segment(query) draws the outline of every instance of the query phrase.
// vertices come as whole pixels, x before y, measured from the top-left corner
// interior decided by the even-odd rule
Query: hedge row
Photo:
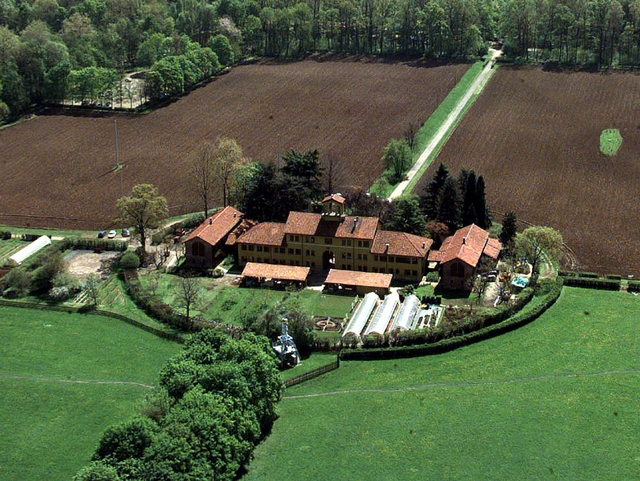
[[[630,280],[628,282],[628,291],[631,292],[640,292],[640,281]]]
[[[472,332],[455,337],[441,340],[435,343],[418,345],[375,349],[350,349],[342,350],[340,356],[341,360],[373,360],[414,357],[446,352],[509,332],[531,322],[539,317],[556,302],[562,291],[563,280],[560,276],[552,285],[550,290],[542,296],[541,300],[535,306],[525,311],[521,311],[504,321]]]
[[[581,287],[594,289],[611,290],[619,290],[621,286],[621,280],[601,278],[596,279],[579,277],[565,277],[564,280],[565,285],[573,287]]]
[[[122,275],[128,294],[137,306],[148,315],[172,328],[182,332],[197,332],[207,328],[222,327],[229,334],[236,338],[242,334],[245,330],[237,326],[197,317],[188,318],[144,289],[139,279],[137,271],[133,270],[124,270]]]
[[[564,277],[573,277],[594,278],[601,278],[600,274],[593,272],[574,271],[566,270],[562,270],[562,269],[558,271],[558,275]]]
[[[123,241],[118,241],[107,239],[103,239],[95,238],[97,239],[85,238],[65,238],[62,243],[63,250],[71,249],[76,250],[89,250],[100,249],[106,251],[117,251],[124,252],[127,248],[127,242]]]

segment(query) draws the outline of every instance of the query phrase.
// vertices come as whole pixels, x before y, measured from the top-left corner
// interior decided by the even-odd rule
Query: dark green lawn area
[[[134,414],[139,403],[157,381],[157,374],[167,358],[179,352],[181,345],[161,339],[121,321],[100,316],[73,314],[17,308],[0,307],[0,328],[4,334],[0,352],[0,425],[4,434],[0,438],[0,479],[8,481],[69,480],[90,458],[103,431],[110,425],[128,418]]]
[[[477,480],[517,479],[636,480],[640,471],[640,413],[637,406],[640,393],[640,299],[625,292],[608,292],[565,288],[559,302],[537,321],[508,334],[445,354],[413,359],[367,362],[343,362],[338,370],[286,390],[280,405],[280,417],[268,439],[259,447],[245,480],[297,479],[406,480],[456,479]]]

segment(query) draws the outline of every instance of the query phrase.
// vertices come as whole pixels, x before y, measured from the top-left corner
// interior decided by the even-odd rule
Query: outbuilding
[[[325,289],[330,292],[335,292],[356,293],[359,295],[364,295],[370,292],[375,292],[378,296],[383,297],[389,293],[393,274],[374,273],[345,270],[331,269],[325,281]]]

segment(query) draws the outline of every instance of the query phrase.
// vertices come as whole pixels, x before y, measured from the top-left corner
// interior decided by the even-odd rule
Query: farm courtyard
[[[494,220],[500,221],[504,212],[514,210],[519,220],[538,225],[548,225],[560,231],[566,243],[575,254],[576,263],[570,268],[625,275],[640,275],[640,258],[636,255],[640,226],[637,220],[637,200],[640,193],[640,132],[640,75],[624,73],[557,73],[531,67],[521,68],[500,67],[468,112],[414,192],[419,194],[441,161],[454,173],[462,168],[473,169],[486,179],[488,202],[494,213]],[[623,139],[617,154],[608,156],[600,152],[600,136],[606,129],[618,129]]]
[[[194,211],[200,207],[187,185],[188,158],[199,142],[223,135],[236,139],[246,155],[255,160],[275,162],[279,151],[317,149],[323,154],[337,157],[338,189],[353,185],[368,186],[382,173],[382,149],[390,140],[401,136],[409,122],[423,124],[468,68],[468,64],[433,66],[418,61],[389,63],[381,59],[328,56],[297,62],[266,61],[236,68],[207,85],[148,115],[118,115],[119,162],[125,166],[123,170],[124,192],[129,193],[133,184],[153,183],[168,200],[171,215]],[[114,203],[121,196],[120,174],[112,172],[116,162],[114,117],[78,117],[58,115],[38,117],[0,131],[0,165],[2,169],[0,223],[46,227],[104,229],[118,216]]]

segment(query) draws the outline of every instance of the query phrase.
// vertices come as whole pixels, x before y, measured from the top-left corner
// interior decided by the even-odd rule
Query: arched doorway
[[[335,257],[332,251],[328,250],[323,253],[323,270],[327,270],[335,268]]]

